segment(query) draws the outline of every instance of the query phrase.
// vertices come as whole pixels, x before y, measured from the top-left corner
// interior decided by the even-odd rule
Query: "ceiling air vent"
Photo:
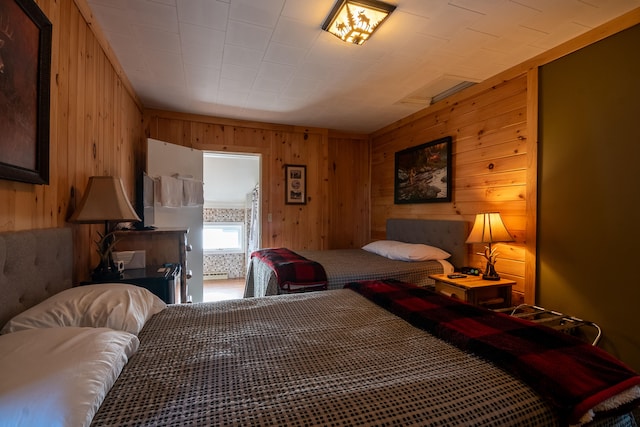
[[[456,76],[443,76],[430,82],[421,88],[413,92],[395,104],[411,106],[428,106],[477,83],[469,79]]]
[[[452,95],[476,84],[476,82],[464,81],[432,97],[431,104],[442,100]]]

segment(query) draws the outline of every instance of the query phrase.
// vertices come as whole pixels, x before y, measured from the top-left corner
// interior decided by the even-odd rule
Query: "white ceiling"
[[[388,0],[398,7],[367,43],[361,46],[347,44],[320,28],[336,0],[87,0],[134,88],[145,107],[231,118],[369,133],[407,116],[425,107],[432,96],[463,80],[478,82],[520,63],[639,6],[639,0]]]

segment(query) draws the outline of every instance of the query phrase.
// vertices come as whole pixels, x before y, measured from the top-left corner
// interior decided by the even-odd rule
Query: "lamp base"
[[[93,270],[91,276],[92,280],[96,282],[105,282],[122,279],[122,273],[115,268],[115,266],[111,267],[108,265],[103,265],[102,263]]]
[[[496,281],[500,280],[500,277],[495,270],[493,263],[489,262],[487,262],[486,269],[482,277],[483,280],[487,280]]]

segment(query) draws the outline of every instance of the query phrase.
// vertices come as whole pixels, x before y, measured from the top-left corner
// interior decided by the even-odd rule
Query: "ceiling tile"
[[[235,82],[240,82],[246,87],[251,87],[257,75],[258,71],[257,69],[242,67],[230,64],[223,64],[221,76],[223,79],[237,81]]]
[[[202,66],[219,68],[222,66],[224,47],[224,41],[225,33],[223,32],[190,24],[180,23],[180,38],[182,49],[182,56],[185,64],[193,64]]]
[[[132,12],[132,19],[136,19],[137,22],[144,26],[158,28],[170,32],[178,33],[178,24],[176,7],[169,5],[143,0],[131,0],[129,3],[129,12]]]
[[[172,53],[180,54],[181,47],[179,34],[175,32],[167,32],[156,28],[148,27],[135,27],[135,31],[137,35],[137,41],[142,49],[147,50],[152,49],[150,50],[164,51]]]
[[[229,82],[223,79],[220,81],[220,86],[218,94],[218,102],[226,106],[239,107],[243,107],[250,91],[243,89],[237,89],[235,86],[235,82]]]
[[[225,64],[234,65],[247,68],[258,69],[262,62],[264,53],[259,50],[250,49],[240,46],[230,45],[226,45],[224,49],[223,59]]]
[[[311,47],[322,31],[321,31],[319,26],[310,26],[301,22],[284,17],[279,20],[272,37],[272,41],[282,44],[296,47],[305,48],[305,49]]]
[[[270,43],[264,56],[265,61],[291,65],[297,65],[303,62],[308,51],[302,48],[298,48],[277,43]]]
[[[265,51],[271,37],[272,30],[267,28],[262,27],[237,21],[229,21],[226,40],[226,43],[260,51]]]
[[[319,28],[329,14],[333,7],[335,2],[334,0],[317,0],[313,1],[305,0],[287,0],[284,5],[281,17],[292,18],[295,20],[310,26]]]
[[[230,14],[229,19],[270,28],[274,28],[278,20],[284,4],[284,0],[262,0],[258,1],[252,0],[234,0],[231,4]]]
[[[221,31],[226,31],[229,9],[229,4],[227,3],[214,0],[178,0],[177,5],[178,20],[181,22],[197,25]]]

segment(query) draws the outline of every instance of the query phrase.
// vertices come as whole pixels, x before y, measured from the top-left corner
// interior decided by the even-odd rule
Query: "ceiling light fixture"
[[[373,33],[379,26],[396,7],[376,0],[338,0],[334,7],[322,26],[322,29],[349,43],[360,45],[370,38]]]

